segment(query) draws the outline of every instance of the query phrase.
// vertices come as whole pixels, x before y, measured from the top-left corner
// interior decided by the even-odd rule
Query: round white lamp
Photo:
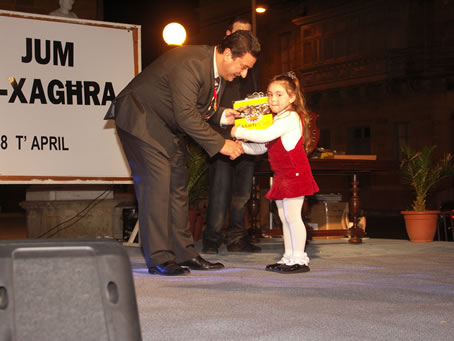
[[[165,42],[169,45],[182,45],[184,42],[186,38],[186,31],[184,27],[180,24],[175,22],[167,25],[165,27],[163,31],[163,38]]]

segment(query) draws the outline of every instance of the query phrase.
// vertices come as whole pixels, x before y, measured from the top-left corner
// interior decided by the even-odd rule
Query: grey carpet
[[[348,244],[345,239],[312,241],[307,248],[311,261],[309,273],[283,275],[264,271],[264,266],[280,259],[282,251],[282,239],[263,239],[259,245],[264,249],[260,254],[229,253],[223,247],[218,255],[203,255],[207,260],[224,262],[226,269],[214,272],[192,271],[190,276],[176,277],[166,277],[148,274],[140,249],[132,247],[127,248],[132,264],[143,339],[152,340],[454,340],[454,243],[438,242],[418,244],[403,240],[365,239],[361,245]]]

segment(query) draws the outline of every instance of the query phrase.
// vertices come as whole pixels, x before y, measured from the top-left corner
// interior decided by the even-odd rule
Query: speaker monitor
[[[42,240],[0,241],[0,341],[21,341],[25,340],[44,341],[116,340],[120,341],[141,340],[141,334],[134,286],[129,258],[123,246],[115,240]]]

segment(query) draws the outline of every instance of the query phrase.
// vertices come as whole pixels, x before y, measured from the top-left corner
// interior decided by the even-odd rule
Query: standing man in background
[[[209,254],[216,254],[223,241],[225,242],[228,251],[235,252],[260,252],[261,248],[248,241],[248,233],[244,225],[245,208],[250,197],[254,170],[254,156],[243,155],[233,161],[221,154],[217,154],[209,160],[209,189],[206,226],[203,236],[203,252]],[[238,78],[227,84],[222,97],[219,110],[222,112],[225,108],[232,108],[234,101],[240,100],[257,91],[257,82],[255,68],[249,71],[246,78]],[[251,24],[248,18],[235,17],[230,22],[226,31],[226,37],[237,31],[251,31]],[[212,125],[224,137],[230,139],[231,126]],[[229,214],[229,221],[224,237],[222,230],[225,225],[227,211]]]

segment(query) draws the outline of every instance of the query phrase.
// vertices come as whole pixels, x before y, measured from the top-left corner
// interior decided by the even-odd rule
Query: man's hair
[[[228,30],[232,32],[234,23],[239,23],[252,25],[251,20],[250,22],[249,18],[242,16],[236,16],[229,20],[228,24],[227,29]]]
[[[218,52],[223,53],[226,48],[230,49],[232,53],[232,57],[235,58],[244,56],[246,53],[250,53],[253,57],[258,58],[260,53],[261,49],[260,45],[257,39],[250,31],[240,30],[226,36],[217,47]]]

